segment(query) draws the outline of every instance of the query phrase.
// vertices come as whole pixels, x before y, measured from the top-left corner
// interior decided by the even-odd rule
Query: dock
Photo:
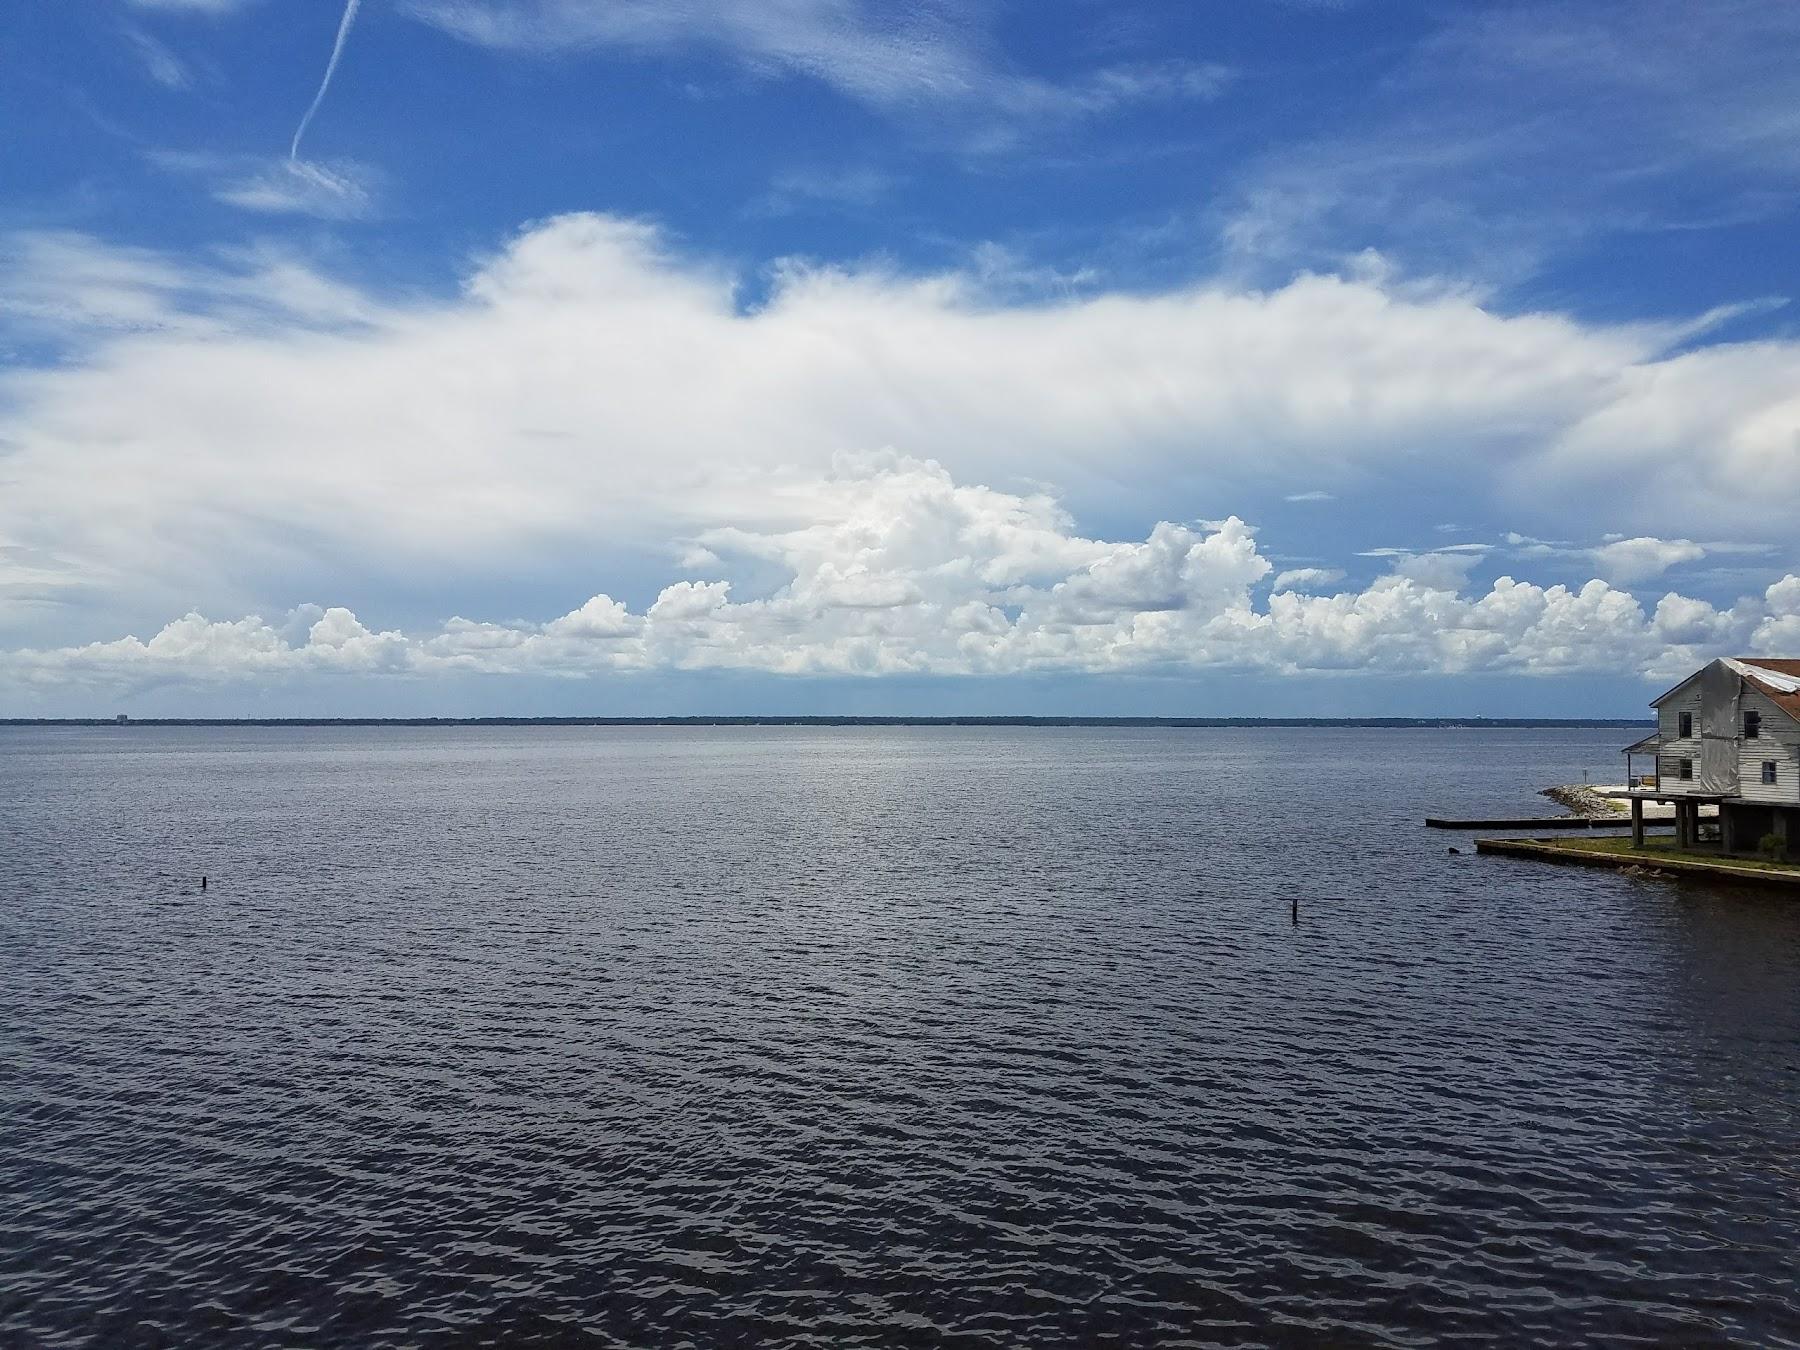
[[[1569,809],[1564,815],[1465,818],[1425,817],[1426,827],[1448,830],[1487,830],[1560,831],[1623,829],[1631,828],[1632,788],[1584,783],[1544,788],[1540,794]],[[1675,807],[1638,802],[1637,806],[1647,823],[1674,823]],[[1717,817],[1717,806],[1699,808],[1703,817]]]
[[[1427,827],[1448,830],[1498,829],[1538,830],[1629,829],[1631,822],[1629,816],[1609,817],[1558,816],[1552,817],[1485,818],[1470,819],[1426,817],[1424,822]]]

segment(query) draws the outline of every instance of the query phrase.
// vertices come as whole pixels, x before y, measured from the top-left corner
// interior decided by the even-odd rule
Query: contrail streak
[[[361,0],[347,0],[331,55],[318,91],[299,124],[290,147],[290,162],[297,162],[301,142],[327,94],[341,59],[350,32],[360,7]]]

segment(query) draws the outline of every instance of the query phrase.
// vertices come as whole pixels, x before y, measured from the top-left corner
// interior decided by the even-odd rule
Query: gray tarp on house
[[[1714,660],[1700,674],[1701,705],[1701,753],[1695,789],[1704,794],[1735,795],[1739,792],[1739,759],[1736,741],[1743,679],[1725,660]]]

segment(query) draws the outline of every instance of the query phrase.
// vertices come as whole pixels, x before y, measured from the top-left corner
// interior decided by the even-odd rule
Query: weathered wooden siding
[[[1698,782],[1682,781],[1679,774],[1679,761],[1684,758],[1693,760],[1697,776],[1700,756],[1701,704],[1701,686],[1697,677],[1671,692],[1658,707],[1658,733],[1662,740],[1657,759],[1658,789],[1677,795],[1695,790]],[[1685,739],[1679,737],[1679,714],[1684,711],[1691,714],[1693,735]]]
[[[1759,738],[1752,740],[1742,739],[1741,721],[1739,742],[1740,794],[1744,800],[1762,803],[1800,804],[1800,725],[1782,708],[1760,691],[1746,686],[1739,711],[1760,712],[1762,720]],[[1770,785],[1762,783],[1762,764],[1771,760],[1776,764],[1777,783]]]

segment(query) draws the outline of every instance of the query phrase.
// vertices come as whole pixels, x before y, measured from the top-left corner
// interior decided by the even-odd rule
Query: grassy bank
[[[1735,855],[1722,855],[1717,849],[1677,850],[1673,836],[1648,837],[1643,848],[1634,848],[1629,838],[1586,838],[1555,841],[1555,846],[1585,852],[1607,854],[1651,864],[1666,860],[1709,864],[1734,868],[1751,869],[1800,876],[1800,862],[1772,862],[1765,859]]]
[[[1612,838],[1576,839],[1552,839],[1489,838],[1475,840],[1476,853],[1523,857],[1565,865],[1612,869],[1640,875],[1710,878],[1781,889],[1800,894],[1800,863],[1774,863],[1752,858],[1722,857],[1714,850],[1677,850],[1670,839],[1647,840],[1643,849],[1634,849],[1628,839]]]

